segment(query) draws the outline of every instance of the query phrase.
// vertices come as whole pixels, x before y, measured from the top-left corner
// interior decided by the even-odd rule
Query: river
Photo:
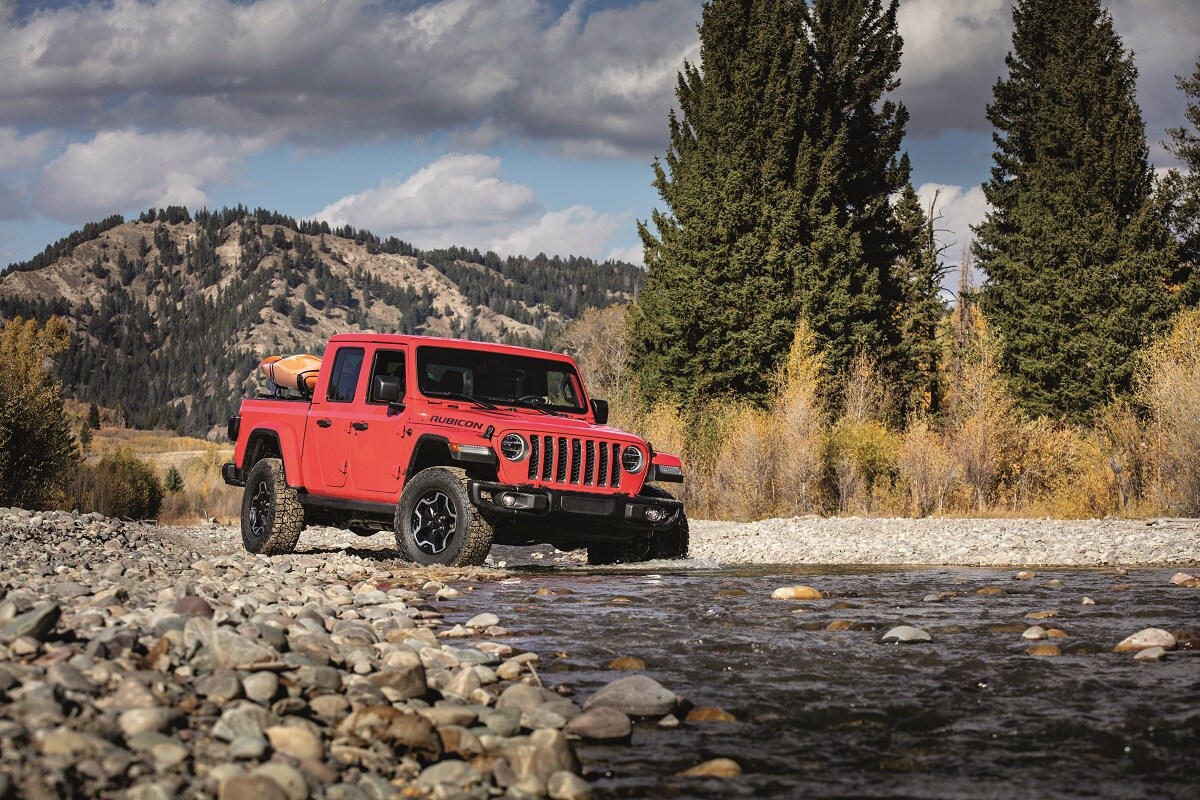
[[[1018,580],[1014,569],[804,567],[725,567],[697,561],[663,562],[630,568],[590,568],[532,560],[527,549],[495,548],[514,576],[500,582],[479,584],[445,608],[450,623],[493,610],[515,634],[505,642],[544,655],[539,674],[548,686],[565,685],[581,702],[600,686],[626,674],[607,667],[615,657],[641,658],[648,674],[698,707],[721,707],[738,722],[686,722],[672,730],[647,721],[636,726],[631,745],[578,747],[597,798],[897,798],[1154,798],[1195,796],[1200,762],[1200,652],[1175,652],[1156,664],[1111,652],[1123,637],[1149,626],[1175,631],[1200,628],[1200,591],[1170,585],[1171,570],[1038,570],[1035,578]],[[1033,624],[1064,630],[1058,657],[1030,656],[1020,631]],[[704,759],[735,759],[745,774],[732,780],[675,777]],[[881,634],[902,623],[930,631],[930,644],[880,645]],[[812,585],[826,596],[816,601],[770,600],[774,588],[795,584]],[[1026,619],[1035,612],[1054,612],[1052,618]],[[936,593],[953,594],[938,602],[924,600]],[[848,630],[826,630],[837,619]],[[1004,593],[977,594],[990,586]]]

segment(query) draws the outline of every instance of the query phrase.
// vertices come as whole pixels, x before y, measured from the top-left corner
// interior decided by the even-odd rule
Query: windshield
[[[418,386],[422,395],[435,398],[467,399],[482,403],[526,406],[573,413],[584,413],[583,394],[578,376],[570,364],[558,361],[479,350],[424,346],[417,349]]]

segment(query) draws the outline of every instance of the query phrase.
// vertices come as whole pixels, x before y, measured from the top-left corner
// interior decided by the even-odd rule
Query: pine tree
[[[940,411],[942,391],[938,380],[943,348],[939,339],[947,308],[941,297],[942,285],[947,269],[941,262],[941,249],[935,231],[937,195],[931,201],[928,214],[924,210],[914,188],[908,184],[896,204],[895,212],[901,240],[906,246],[896,266],[903,293],[902,312],[900,321],[905,362],[912,371],[898,388],[907,392],[905,405],[915,411],[936,414]]]
[[[1188,125],[1169,129],[1166,147],[1185,166],[1186,173],[1172,168],[1163,184],[1163,194],[1168,204],[1170,227],[1178,242],[1178,266],[1172,282],[1184,285],[1183,301],[1189,305],[1200,304],[1200,201],[1200,62],[1190,78],[1178,77],[1178,86],[1189,99],[1185,114]]]
[[[99,430],[101,426],[101,419],[98,405],[94,402],[89,405],[87,421],[87,426],[94,430]]]
[[[165,477],[164,486],[167,492],[174,494],[183,490],[183,482],[182,477],[178,469],[172,465],[168,470]]]
[[[790,136],[796,125],[803,59],[794,57],[801,44],[796,3],[785,0],[714,0],[704,6],[700,28],[702,72],[696,65],[685,63],[676,88],[682,120],[672,111],[669,120],[670,144],[664,161],[654,162],[654,184],[669,210],[653,212],[654,234],[645,223],[639,224],[649,276],[631,316],[632,361],[640,376],[643,395],[652,398],[664,393],[684,399],[729,393],[764,396],[781,353],[785,353],[792,339],[791,270],[771,241],[772,197],[788,181]]]
[[[807,206],[806,219],[785,229],[792,234],[792,259],[799,310],[814,332],[827,369],[834,377],[845,374],[858,353],[871,358],[891,382],[913,383],[913,366],[905,356],[899,324],[906,288],[895,267],[906,247],[890,199],[908,184],[910,168],[908,157],[899,153],[908,117],[907,109],[886,97],[896,86],[902,46],[896,23],[897,4],[871,0],[817,0],[804,9],[813,85],[813,108],[801,117],[795,137],[801,144],[797,157],[795,209]]]
[[[1019,0],[1014,7],[1013,49],[1006,59],[1008,75],[997,82],[987,116],[995,128],[994,165],[984,191],[992,209],[977,230],[976,261],[987,275],[982,304],[1001,340],[1001,364],[1022,404],[1032,413],[1077,420],[1130,388],[1135,353],[1170,315],[1171,301],[1165,288],[1172,256],[1161,213],[1151,199],[1152,176],[1141,113],[1135,99],[1136,69],[1099,0]]]
[[[631,314],[631,353],[646,399],[665,393],[684,400],[729,392],[763,400],[791,344],[797,314],[809,323],[832,374],[843,372],[860,349],[891,367],[900,353],[897,319],[902,293],[893,271],[900,252],[897,227],[889,200],[908,180],[908,159],[896,158],[907,116],[904,108],[882,98],[894,87],[901,42],[896,30],[896,3],[879,0],[817,0],[811,8],[800,0],[710,0],[704,7],[700,31],[702,68],[686,63],[676,86],[681,116],[669,115],[670,144],[664,160],[654,163],[655,185],[667,207],[640,226],[648,272],[646,284]]]

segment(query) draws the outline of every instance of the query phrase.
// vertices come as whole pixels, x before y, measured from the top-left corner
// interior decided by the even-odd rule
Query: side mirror
[[[399,378],[393,375],[376,375],[374,379],[371,396],[377,401],[387,403],[390,407],[402,410],[400,382]]]
[[[609,403],[605,400],[592,399],[590,402],[593,413],[597,424],[603,425],[608,422],[609,414]]]

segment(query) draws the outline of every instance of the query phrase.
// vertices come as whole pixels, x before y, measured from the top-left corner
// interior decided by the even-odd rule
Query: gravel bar
[[[961,566],[1057,566],[1088,567],[1110,566],[1191,565],[1200,563],[1200,519],[1092,520],[927,518],[923,519],[841,517],[825,518],[812,516],[739,523],[697,520],[691,522],[691,556],[729,564],[934,565]]]

